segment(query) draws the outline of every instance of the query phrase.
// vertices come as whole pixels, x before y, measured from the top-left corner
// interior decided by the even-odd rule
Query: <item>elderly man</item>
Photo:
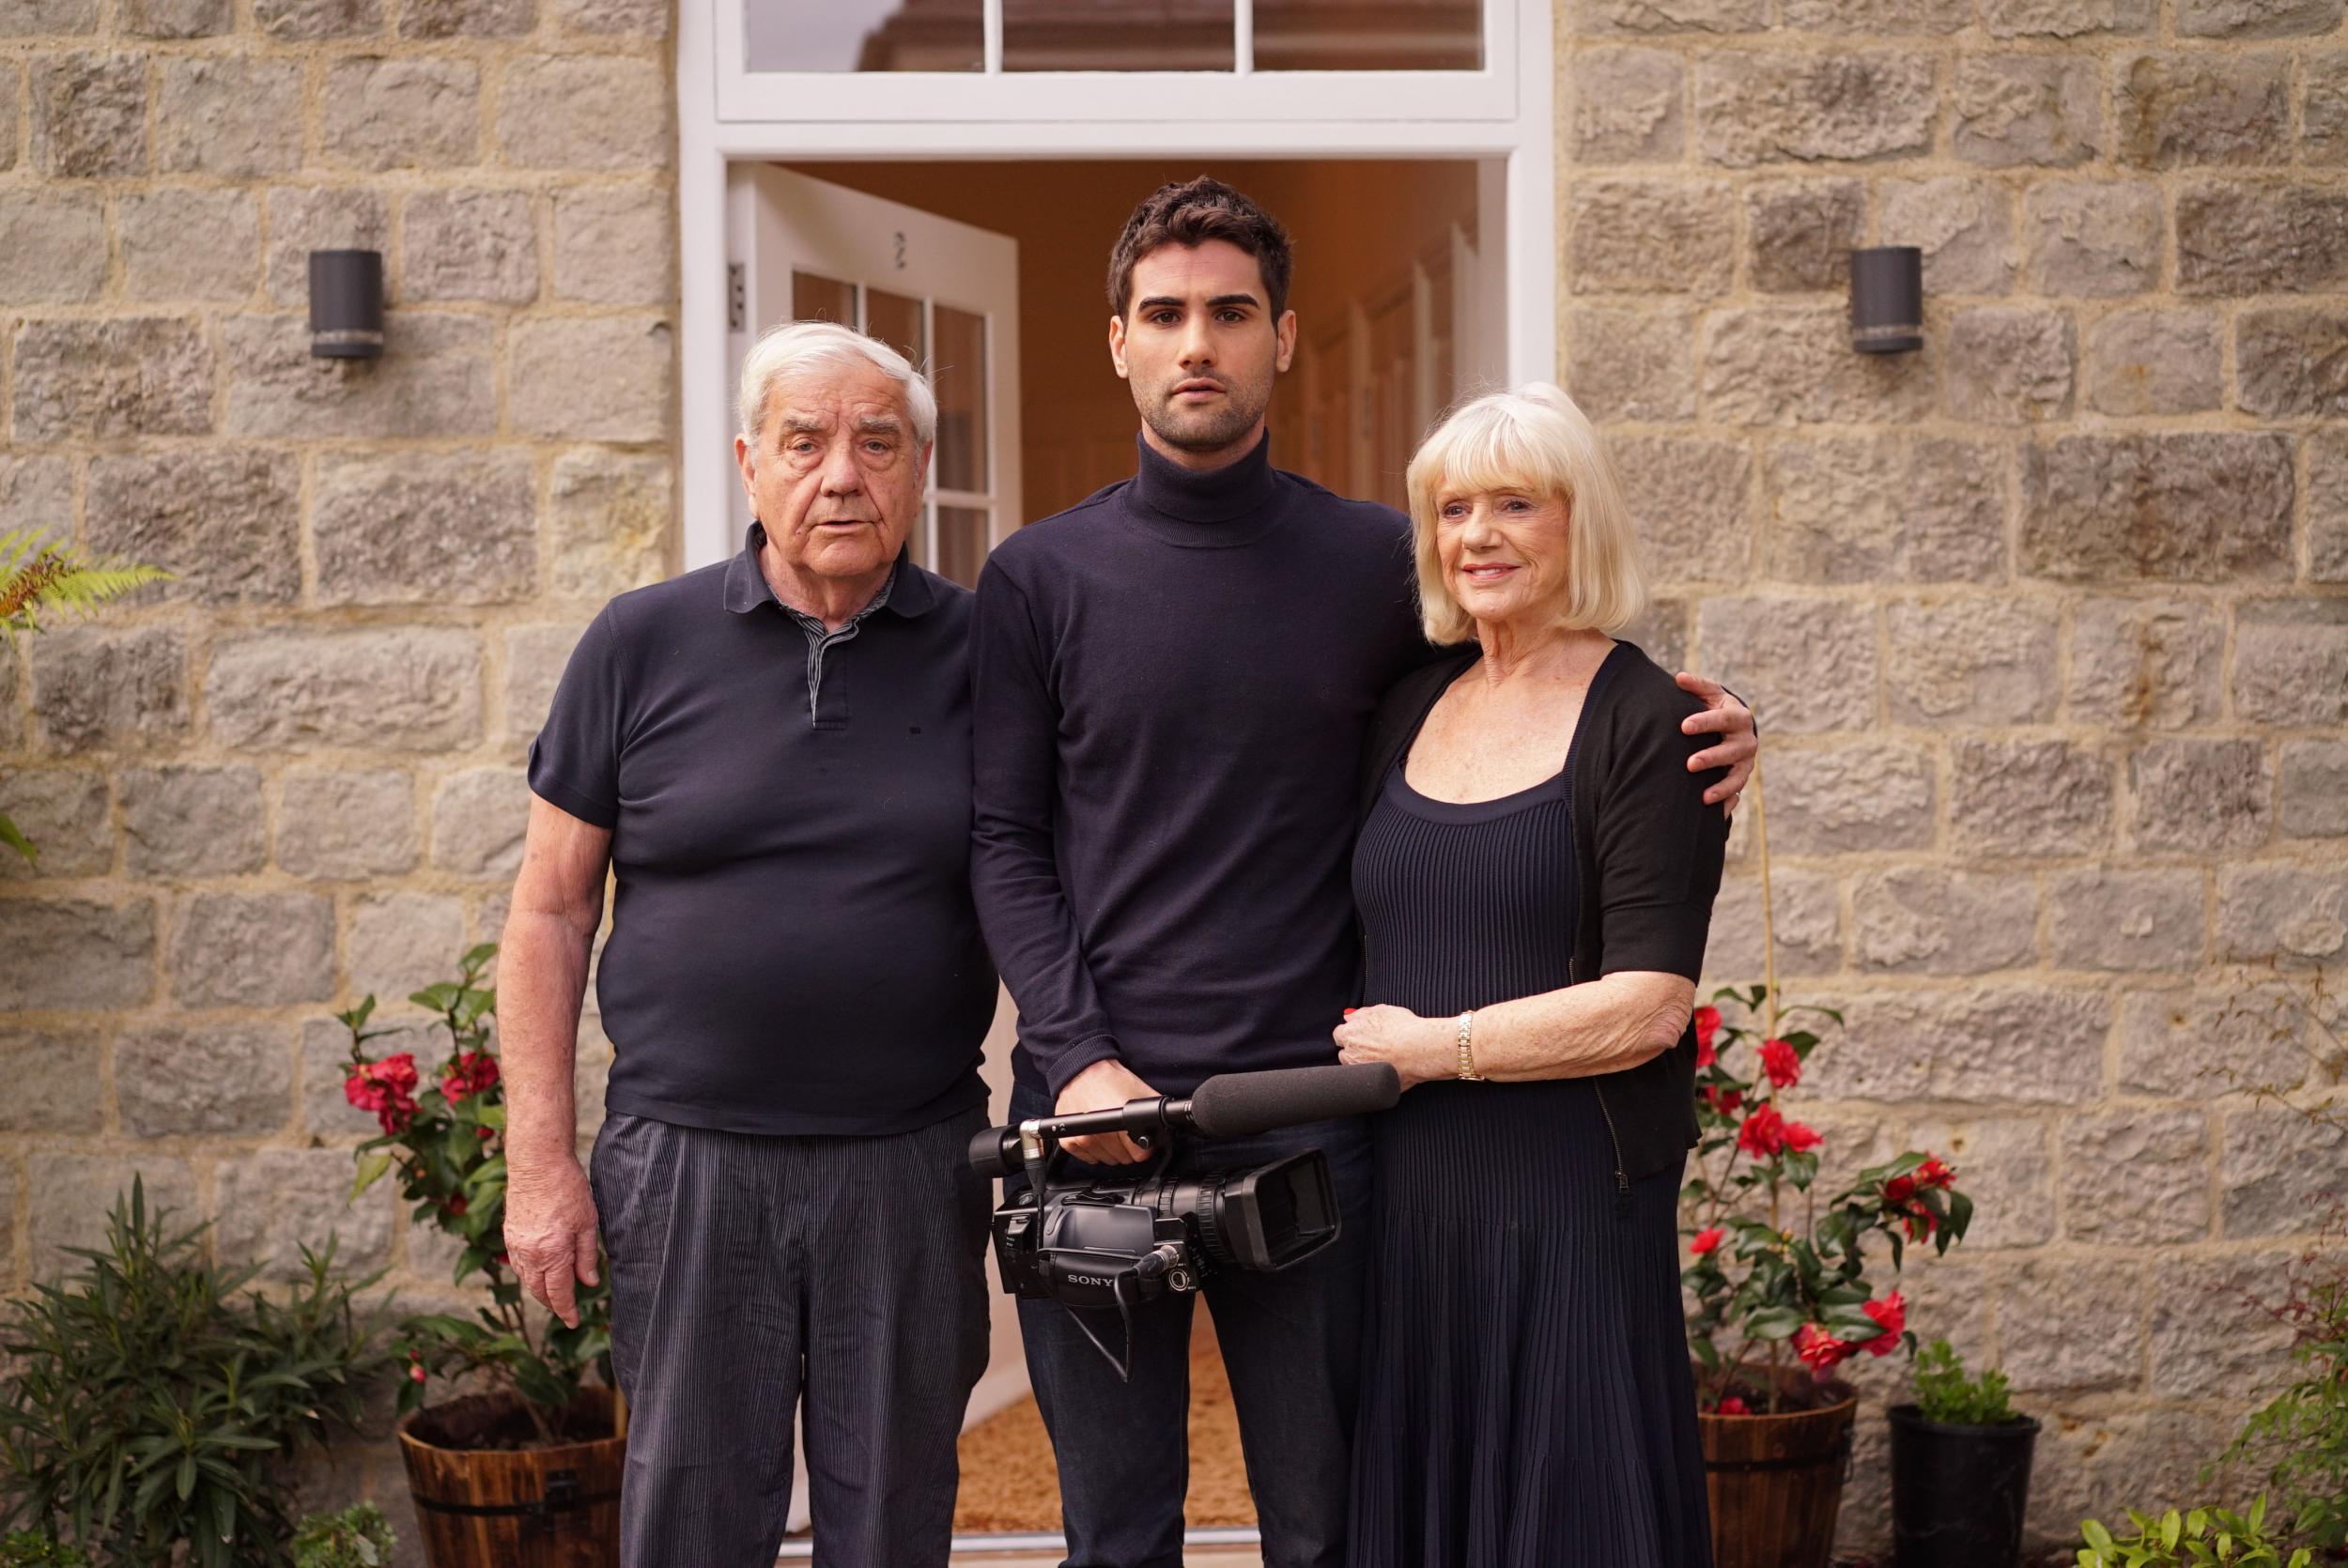
[[[930,388],[898,352],[839,326],[800,322],[765,334],[742,373],[736,457],[755,521],[737,558],[612,600],[581,637],[529,761],[533,814],[501,960],[502,1049],[509,1087],[507,1244],[526,1288],[575,1322],[574,1280],[594,1283],[599,1219],[612,1274],[613,1362],[633,1416],[620,1513],[628,1568],[742,1568],[771,1563],[789,1508],[793,1407],[801,1407],[819,1563],[943,1564],[950,1542],[960,1417],[985,1359],[985,1190],[962,1159],[985,1113],[979,1065],[996,988],[968,894],[970,730],[965,649],[972,595],[909,561],[904,541],[919,517],[937,410]],[[602,1021],[617,1052],[590,1177],[574,1155],[573,1042],[609,867],[616,879],[613,929],[597,973]]]

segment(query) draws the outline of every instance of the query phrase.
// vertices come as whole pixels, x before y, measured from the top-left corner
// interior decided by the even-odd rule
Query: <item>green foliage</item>
[[[56,1543],[51,1536],[36,1531],[16,1531],[0,1539],[0,1568],[90,1568],[88,1558],[77,1549]]]
[[[2336,1251],[2311,1251],[2294,1273],[2289,1299],[2268,1311],[2295,1328],[2291,1356],[2299,1376],[2252,1416],[2222,1457],[2224,1463],[2274,1457],[2268,1479],[2294,1538],[2329,1554],[2348,1546],[2348,1265]],[[2325,1230],[2325,1240],[2337,1244],[2344,1222],[2338,1209]]]
[[[387,1518],[374,1503],[362,1501],[337,1513],[313,1514],[301,1521],[292,1542],[293,1568],[379,1568],[388,1561],[397,1538]]]
[[[2096,1519],[2082,1522],[2083,1545],[2075,1557],[2078,1568],[2170,1568],[2174,1565],[2229,1564],[2240,1568],[2309,1568],[2313,1555],[2304,1546],[2284,1555],[2285,1544],[2265,1535],[2266,1499],[2262,1498],[2243,1515],[2214,1507],[2168,1512],[2155,1518],[2128,1510],[2134,1534],[2116,1536]]]
[[[273,1568],[288,1561],[279,1474],[284,1459],[301,1445],[358,1426],[368,1384],[385,1364],[374,1324],[357,1312],[352,1297],[381,1276],[352,1283],[335,1274],[332,1239],[322,1254],[302,1249],[307,1275],[279,1301],[247,1288],[256,1270],[220,1271],[203,1258],[200,1227],[167,1234],[162,1213],[149,1214],[141,1181],[116,1200],[104,1248],[73,1250],[85,1266],[8,1307],[0,1345],[16,1362],[0,1390],[0,1489],[7,1497],[6,1523],[46,1527],[117,1568]]]
[[[1942,1424],[1982,1426],[2007,1424],[2020,1419],[2010,1409],[2008,1378],[2001,1371],[1990,1370],[1976,1377],[1969,1377],[1962,1359],[1945,1338],[1935,1340],[1917,1356],[1914,1372],[1917,1401],[1923,1419]]]

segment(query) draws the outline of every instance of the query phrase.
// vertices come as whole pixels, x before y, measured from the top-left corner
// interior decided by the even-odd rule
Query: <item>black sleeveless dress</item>
[[[1621,1568],[1709,1568],[1708,1522],[1679,1291],[1676,1167],[1618,1190],[1605,1114],[1586,1079],[1519,1084],[1433,1082],[1412,1089],[1374,1124],[1373,1287],[1356,1435],[1351,1535],[1353,1568],[1545,1568],[1583,1561]],[[1577,902],[1568,771],[1509,797],[1471,804],[1437,803],[1410,788],[1398,762],[1361,831],[1352,869],[1367,948],[1366,999],[1435,1017],[1568,986]]]

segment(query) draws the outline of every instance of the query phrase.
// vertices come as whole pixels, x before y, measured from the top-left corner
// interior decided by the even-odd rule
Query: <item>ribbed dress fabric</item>
[[[1548,1568],[1576,1562],[1620,1568],[1709,1568],[1708,1532],[1693,1392],[1681,1325],[1674,1168],[1620,1188],[1605,1112],[1587,1079],[1515,1084],[1430,1082],[1374,1121],[1373,1294],[1356,1437],[1350,1558],[1355,1568]],[[1352,869],[1367,945],[1366,1003],[1392,1003],[1433,1018],[1568,986],[1577,895],[1568,774],[1493,802],[1438,803],[1410,789],[1398,763],[1361,831]]]

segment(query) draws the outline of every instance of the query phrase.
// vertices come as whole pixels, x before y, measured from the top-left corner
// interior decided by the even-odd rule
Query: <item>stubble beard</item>
[[[1176,450],[1194,453],[1213,453],[1227,449],[1246,436],[1263,417],[1269,405],[1269,385],[1258,389],[1227,384],[1225,403],[1217,408],[1190,412],[1178,407],[1168,396],[1162,395],[1141,409],[1145,422],[1159,439]]]

